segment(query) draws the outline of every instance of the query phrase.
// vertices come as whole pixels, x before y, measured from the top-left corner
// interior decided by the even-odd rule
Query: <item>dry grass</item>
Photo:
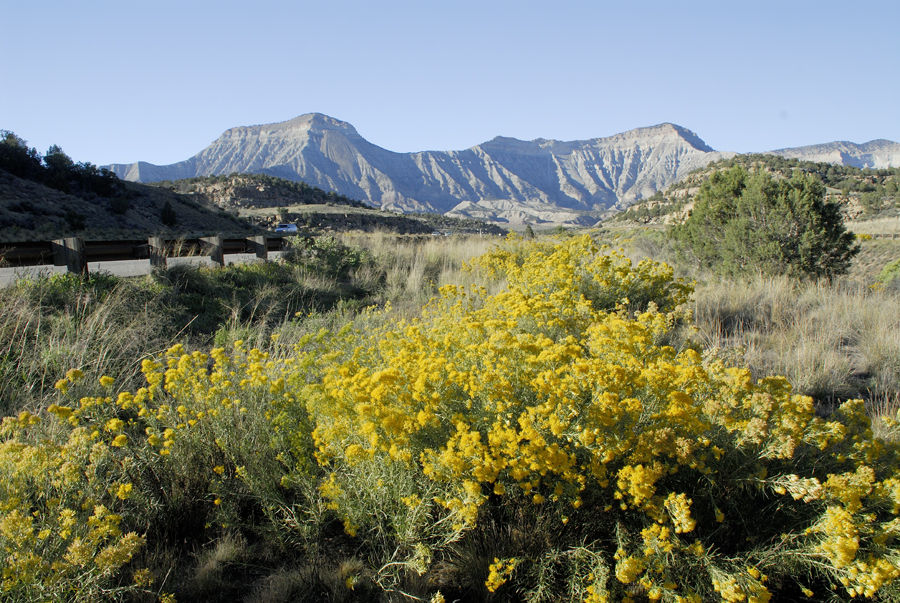
[[[362,282],[370,282],[377,278],[383,279],[384,288],[378,296],[381,302],[390,301],[397,311],[405,315],[416,315],[427,301],[436,294],[439,287],[449,284],[462,285],[471,284],[472,278],[461,270],[464,263],[484,253],[499,241],[497,237],[480,236],[458,237],[428,236],[405,236],[380,232],[343,234],[340,241],[348,246],[361,248],[371,255],[375,262],[362,266],[353,276]]]
[[[365,579],[360,579],[359,574],[364,568],[364,563],[355,557],[341,561],[331,560],[319,563],[311,563],[296,567],[289,567],[274,571],[264,578],[257,581],[248,595],[242,599],[247,603],[292,603],[300,601],[328,601],[334,603],[377,601],[383,600],[372,583]]]
[[[860,396],[872,400],[895,396],[900,392],[900,296],[896,290],[881,291],[871,287],[884,265],[900,256],[900,239],[861,241],[861,253],[855,259],[848,275],[832,282],[801,282],[786,278],[750,276],[741,281],[725,280],[676,263],[677,259],[663,233],[646,230],[629,232],[619,239],[634,262],[646,257],[674,264],[681,275],[701,281],[696,287],[694,313],[701,345],[736,365],[750,368],[755,376],[784,375],[790,380],[796,391],[813,396],[822,403]],[[874,232],[889,233],[898,221],[885,219],[849,225],[854,232],[863,232],[856,225],[867,224]]]
[[[897,411],[900,411],[900,393],[892,395],[886,395],[878,396],[868,401],[867,406],[868,413],[872,420],[872,426],[873,432],[877,437],[892,441],[896,441],[900,440],[900,424],[897,420],[900,416]]]
[[[895,240],[887,239],[881,239],[861,242],[861,251],[854,260],[848,276],[851,278],[867,284],[873,283],[883,269],[885,265],[900,258],[900,238]]]
[[[890,217],[888,218],[879,218],[868,220],[853,221],[847,224],[847,229],[857,234],[900,234],[900,217]]]
[[[695,297],[695,317],[701,341],[705,348],[729,350],[736,364],[749,367],[757,377],[776,374],[787,376],[798,392],[810,395],[823,402],[861,396],[869,398],[900,393],[900,296],[847,281],[830,285],[825,283],[802,283],[785,278],[757,278],[731,284],[718,282],[698,287]]]
[[[136,302],[136,289],[125,282],[113,286],[110,290],[76,284],[76,277],[38,279],[15,287],[0,289],[0,303],[4,309],[0,322],[0,409],[3,413],[24,408],[34,408],[41,404],[57,379],[69,368],[78,367],[85,373],[88,381],[95,383],[100,376],[108,375],[117,378],[117,387],[131,387],[140,380],[140,362],[148,353],[161,352],[169,342],[160,337],[167,331],[160,326],[164,318],[149,305]]]
[[[215,542],[214,546],[204,550],[197,555],[197,563],[191,584],[197,595],[219,593],[227,587],[227,574],[229,567],[242,561],[248,554],[246,541],[239,535],[227,533]]]

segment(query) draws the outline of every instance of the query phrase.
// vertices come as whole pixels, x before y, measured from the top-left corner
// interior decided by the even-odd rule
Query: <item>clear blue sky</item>
[[[173,163],[198,153],[229,127],[284,121],[308,112],[320,112],[351,123],[370,142],[397,152],[464,149],[498,136],[572,140],[608,136],[633,128],[671,122],[691,129],[716,150],[749,152],[843,140],[860,143],[881,137],[900,142],[900,0],[780,1],[424,0],[259,0],[255,2],[171,0],[59,1],[0,0],[0,129],[13,130],[41,152],[56,143],[76,161]]]

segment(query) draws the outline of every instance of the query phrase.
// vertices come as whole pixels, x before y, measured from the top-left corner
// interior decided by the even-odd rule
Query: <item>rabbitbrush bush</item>
[[[143,535],[123,531],[154,505],[156,522],[165,522],[165,508],[192,497],[210,523],[232,523],[296,546],[316,538],[316,525],[337,517],[367,563],[346,574],[346,587],[361,592],[363,583],[418,598],[442,599],[438,587],[495,600],[561,601],[762,601],[806,595],[816,600],[865,596],[898,599],[893,581],[900,573],[900,480],[896,445],[874,438],[861,401],[848,401],[827,419],[816,417],[811,398],[794,395],[785,378],[752,379],[748,370],[730,366],[684,342],[689,316],[680,308],[692,291],[665,266],[647,260],[635,265],[621,255],[577,237],[563,243],[510,241],[471,263],[470,269],[486,281],[507,282],[501,294],[446,286],[416,320],[393,320],[389,311],[367,312],[353,325],[263,352],[237,345],[189,355],[176,345],[163,360],[143,364],[148,386],[136,392],[63,403],[78,384],[60,382],[61,402],[44,413],[5,420],[0,460],[3,493],[0,526],[4,593],[20,600],[87,600],[66,575],[104,595],[152,578],[128,563]],[[525,527],[476,568],[464,564],[467,552],[504,518]],[[442,587],[437,578],[448,566],[469,571]],[[184,495],[165,498],[177,482]],[[78,556],[86,545],[97,555]]]

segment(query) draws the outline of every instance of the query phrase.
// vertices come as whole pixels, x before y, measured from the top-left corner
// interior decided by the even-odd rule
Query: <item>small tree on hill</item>
[[[177,222],[177,215],[170,202],[166,201],[161,211],[161,219],[162,223],[166,226],[174,226]]]
[[[800,277],[828,277],[846,272],[853,257],[859,250],[854,241],[854,235],[846,230],[837,205],[824,202],[825,186],[815,177],[796,171],[791,179],[779,179],[766,172],[749,173],[739,166],[727,170],[715,172],[701,186],[690,216],[684,224],[674,227],[673,234],[678,246],[701,265],[725,274],[736,275],[749,272]]]

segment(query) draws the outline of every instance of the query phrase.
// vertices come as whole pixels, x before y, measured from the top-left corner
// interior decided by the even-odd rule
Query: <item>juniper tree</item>
[[[680,249],[700,265],[724,274],[735,275],[750,272],[798,277],[829,277],[846,272],[854,255],[859,251],[852,233],[846,230],[837,205],[824,201],[825,188],[819,179],[796,170],[790,179],[780,178],[764,171],[747,172],[740,165],[727,170],[714,172],[701,186],[689,218],[681,225],[674,227],[673,235]]]

